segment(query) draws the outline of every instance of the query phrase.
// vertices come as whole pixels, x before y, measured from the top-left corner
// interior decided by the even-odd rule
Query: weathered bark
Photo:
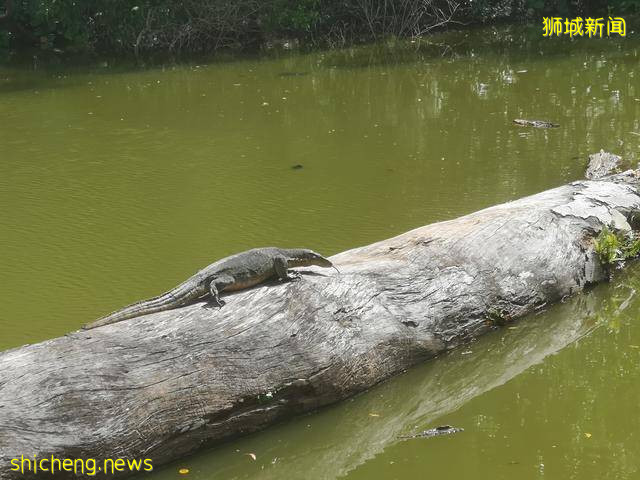
[[[267,285],[227,296],[227,305],[220,310],[209,308],[204,302],[62,337],[0,354],[0,466],[19,455],[106,458],[153,458],[155,466],[194,451],[203,444],[261,428],[281,418],[340,400],[375,384],[413,364],[441,353],[492,329],[495,325],[528,314],[606,277],[593,248],[593,237],[606,223],[625,230],[640,211],[637,172],[631,171],[599,181],[581,181],[449,221],[430,225],[372,245],[352,250],[331,257],[342,273],[338,275],[311,268],[300,282]],[[0,478],[10,478],[13,472],[0,467]]]

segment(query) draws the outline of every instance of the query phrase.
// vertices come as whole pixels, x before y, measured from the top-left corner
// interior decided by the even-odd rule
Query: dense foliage
[[[298,39],[308,43],[341,44],[390,36],[401,37],[419,36],[434,28],[457,22],[466,23],[481,22],[498,19],[537,19],[544,14],[567,15],[598,15],[630,13],[640,9],[640,0],[333,0],[48,0],[5,0],[8,15],[0,17],[0,48],[9,46],[36,45],[47,50],[57,48],[83,50],[142,52],[157,51],[206,51],[226,47],[250,47],[276,39]]]

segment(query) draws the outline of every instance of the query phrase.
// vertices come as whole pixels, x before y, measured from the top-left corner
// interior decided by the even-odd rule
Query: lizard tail
[[[190,279],[162,295],[134,303],[99,319],[82,327],[85,330],[96,328],[136,317],[161,311],[173,309],[200,298],[208,292],[203,282],[199,282],[194,285],[193,279]]]

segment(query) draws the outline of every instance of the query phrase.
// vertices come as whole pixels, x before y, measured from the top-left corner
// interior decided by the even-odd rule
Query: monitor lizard
[[[173,309],[210,294],[216,306],[221,307],[226,303],[218,297],[220,293],[244,289],[257,285],[275,277],[283,281],[299,277],[298,272],[293,276],[289,275],[288,268],[295,267],[317,265],[315,266],[337,268],[325,257],[309,249],[283,249],[275,247],[253,249],[230,256],[214,262],[171,290],[156,297],[134,303],[97,320],[83,327],[85,329],[91,329],[136,317],[161,311]]]

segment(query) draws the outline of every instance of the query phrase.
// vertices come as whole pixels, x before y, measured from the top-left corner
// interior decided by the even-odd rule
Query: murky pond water
[[[582,177],[587,155],[602,148],[625,156],[635,164],[640,135],[640,81],[637,77],[640,43],[637,39],[543,40],[538,28],[532,31],[487,29],[431,37],[426,44],[216,62],[148,69],[70,68],[31,69],[0,66],[0,289],[0,350],[57,336],[122,305],[164,291],[213,260],[236,251],[263,245],[306,246],[328,254],[383,239],[412,228],[546,189]],[[190,467],[189,478],[345,478],[616,479],[640,476],[640,344],[638,267],[611,283],[412,371],[351,400],[197,455],[155,473],[157,479],[178,477],[178,466]],[[448,422],[466,430],[448,437],[399,441],[398,436]],[[562,125],[553,130],[524,129],[510,124],[513,118],[549,119]]]

